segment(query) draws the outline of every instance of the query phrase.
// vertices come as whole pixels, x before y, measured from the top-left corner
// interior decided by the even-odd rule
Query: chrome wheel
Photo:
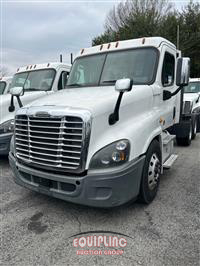
[[[157,185],[159,179],[161,167],[160,161],[156,153],[154,153],[151,158],[149,163],[148,174],[148,185],[150,190],[153,190]]]
[[[197,120],[195,119],[194,129],[193,130],[193,134],[196,135],[197,131]]]
[[[192,138],[192,124],[190,127],[189,136],[189,140],[193,139]]]

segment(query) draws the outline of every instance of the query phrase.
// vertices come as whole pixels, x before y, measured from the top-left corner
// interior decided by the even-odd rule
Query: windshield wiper
[[[67,85],[67,87],[73,87],[74,86],[81,87],[83,85],[76,83],[71,84]]]
[[[24,91],[34,91],[39,89],[33,88],[26,88],[28,89],[24,89]]]
[[[105,81],[101,82],[103,83],[113,83],[117,81],[115,80],[107,80]]]

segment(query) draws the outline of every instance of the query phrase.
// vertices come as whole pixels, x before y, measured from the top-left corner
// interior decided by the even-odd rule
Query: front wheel
[[[140,189],[139,201],[143,203],[148,204],[152,202],[155,197],[157,193],[158,188],[160,179],[161,167],[161,154],[159,142],[157,140],[153,140],[148,149],[147,152],[143,169],[143,171]]]

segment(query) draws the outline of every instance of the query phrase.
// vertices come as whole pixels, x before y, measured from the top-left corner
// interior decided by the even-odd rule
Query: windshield
[[[6,82],[2,81],[0,83],[0,95],[3,94],[6,86]]]
[[[10,88],[17,87],[23,87],[25,91],[46,91],[51,89],[55,75],[56,71],[52,69],[44,70],[46,69],[42,70],[38,70],[20,73],[15,74],[12,81]]]
[[[105,84],[106,85],[113,84],[119,79],[128,78],[133,79],[133,84],[148,84],[153,81],[157,59],[157,50],[153,48],[141,48],[139,49],[135,49],[119,51],[87,56],[76,59],[71,70],[68,81],[67,86],[81,86],[96,85],[96,86]]]
[[[184,91],[186,93],[196,93],[200,92],[200,82],[192,82],[187,85],[189,86],[185,86]]]

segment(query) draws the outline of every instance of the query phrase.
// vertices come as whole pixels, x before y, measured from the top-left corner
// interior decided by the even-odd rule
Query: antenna
[[[177,25],[177,49],[179,49],[179,36],[180,34],[179,29],[179,25]]]
[[[60,62],[62,62],[62,54],[60,54]]]
[[[71,64],[73,64],[73,53],[71,53]]]

